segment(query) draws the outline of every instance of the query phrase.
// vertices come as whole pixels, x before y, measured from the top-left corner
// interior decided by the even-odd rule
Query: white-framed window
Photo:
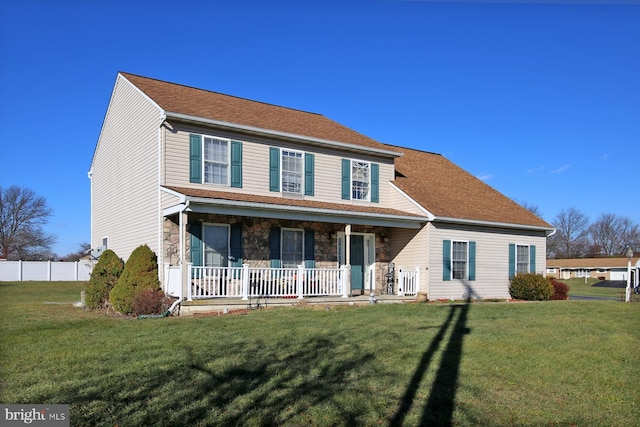
[[[229,140],[215,137],[204,136],[203,141],[203,154],[204,182],[208,183],[225,185],[229,185],[229,160],[230,156],[229,151]]]
[[[203,265],[209,267],[224,267],[228,266],[229,252],[229,226],[225,224],[204,224],[203,231],[203,236],[202,240],[204,244],[204,260]]]
[[[525,273],[529,273],[530,265],[530,250],[528,245],[516,245],[516,273],[518,274]]]
[[[451,259],[452,265],[452,278],[457,279],[466,280],[468,277],[468,242],[460,241],[452,241],[452,255]]]
[[[283,228],[281,231],[281,258],[283,267],[296,267],[304,262],[304,230],[300,229],[291,229]]]
[[[302,194],[303,190],[304,162],[303,152],[282,149],[281,152],[281,181],[282,185],[281,187],[283,192],[298,194]]]
[[[108,237],[103,237],[102,242],[102,247],[103,245],[106,250],[108,247]]]
[[[368,201],[370,197],[370,184],[371,186],[370,177],[370,163],[366,162],[353,160],[351,164],[351,186],[352,200],[359,200]]]

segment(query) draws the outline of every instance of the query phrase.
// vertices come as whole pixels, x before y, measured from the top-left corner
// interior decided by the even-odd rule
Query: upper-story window
[[[303,159],[303,153],[295,151],[283,150],[281,152],[282,165],[281,178],[283,192],[302,194],[303,188],[303,174],[304,170]]]
[[[274,147],[270,147],[269,154],[269,190],[273,192],[280,192],[288,194],[296,194],[310,196],[314,196],[314,178],[315,158],[314,154],[310,153]]]
[[[204,182],[209,183],[225,185],[228,185],[229,177],[229,141],[224,139],[209,137],[204,137]]]
[[[354,200],[375,202],[379,202],[379,164],[358,160],[342,159],[342,199],[347,200]]]
[[[189,139],[189,182],[194,183],[199,183],[223,185],[242,188],[242,142],[211,136],[205,136],[197,134],[190,134]]]
[[[363,200],[368,201],[370,193],[370,164],[366,162],[352,161],[351,185],[352,191],[352,200]]]

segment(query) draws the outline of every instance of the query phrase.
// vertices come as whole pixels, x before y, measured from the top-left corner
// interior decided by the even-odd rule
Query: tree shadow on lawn
[[[166,353],[142,351],[115,364],[108,361],[112,354],[105,354],[105,366],[91,371],[81,372],[51,394],[33,397],[42,402],[71,404],[71,422],[74,426],[115,425],[221,425],[337,425],[361,425],[387,419],[389,425],[394,426],[416,421],[420,417],[420,425],[452,425],[464,336],[468,334],[467,317],[469,307],[468,303],[451,305],[446,319],[429,341],[402,395],[393,396],[393,389],[399,380],[395,373],[384,368],[373,352],[364,350],[346,335],[330,331],[308,337],[294,337],[273,342],[268,340],[238,341],[211,345],[212,340],[203,340],[202,345],[173,342],[166,345]],[[431,386],[423,384],[433,360],[443,344],[442,357]],[[390,418],[387,411],[395,397],[399,406]],[[418,396],[430,387],[429,398],[425,401]],[[141,356],[150,358],[140,362]],[[382,389],[387,383],[389,390]]]
[[[359,382],[350,383],[350,375],[369,375],[368,366],[375,355],[363,351],[343,336],[329,335],[291,342],[283,341],[268,346],[259,341],[226,345],[224,349],[211,349],[180,347],[181,357],[178,366],[164,367],[148,363],[153,369],[141,370],[132,366],[118,372],[73,382],[56,393],[56,401],[71,404],[72,425],[214,425],[229,426],[252,424],[263,425],[298,424],[302,422],[309,424],[329,424],[339,418],[346,425],[362,425],[363,408],[351,401],[335,397],[348,385],[355,400],[366,399],[367,390],[358,390]],[[326,411],[327,422],[316,419]],[[306,413],[311,407],[316,417]],[[46,397],[42,401],[52,401]]]

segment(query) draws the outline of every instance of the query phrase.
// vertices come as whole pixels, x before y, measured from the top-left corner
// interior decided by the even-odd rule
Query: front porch
[[[254,267],[244,264],[240,267],[211,267],[195,266],[189,263],[184,273],[180,266],[165,265],[165,292],[183,300],[183,307],[200,307],[207,306],[221,309],[242,306],[249,308],[253,305],[288,305],[304,302],[313,304],[346,303],[368,303],[372,290],[352,289],[350,279],[351,267],[343,264],[340,268],[309,268],[302,264],[294,268],[282,267],[278,268]],[[379,302],[413,300],[417,294],[420,280],[420,268],[409,270],[399,267],[396,277],[389,277],[391,285],[385,295],[375,295]],[[182,285],[183,277],[187,278],[186,295]]]

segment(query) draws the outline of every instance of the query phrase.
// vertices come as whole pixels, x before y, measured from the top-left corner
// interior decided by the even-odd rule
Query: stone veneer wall
[[[337,232],[344,231],[344,224],[299,221],[209,214],[189,214],[189,224],[199,223],[226,224],[241,223],[243,227],[243,261],[253,267],[266,267],[270,266],[269,243],[270,231],[272,227],[307,229],[314,229],[315,246],[314,251],[317,268],[334,268],[338,266],[337,253]],[[353,225],[351,231],[355,233],[373,233],[376,237],[375,247],[376,277],[376,292],[380,293],[387,288],[385,276],[388,271],[388,265],[391,260],[391,252],[388,229],[383,227],[361,226]],[[179,227],[176,218],[165,218],[163,227],[165,260],[172,264],[177,264],[179,256]],[[187,239],[185,253],[186,259],[190,258],[189,244]]]

